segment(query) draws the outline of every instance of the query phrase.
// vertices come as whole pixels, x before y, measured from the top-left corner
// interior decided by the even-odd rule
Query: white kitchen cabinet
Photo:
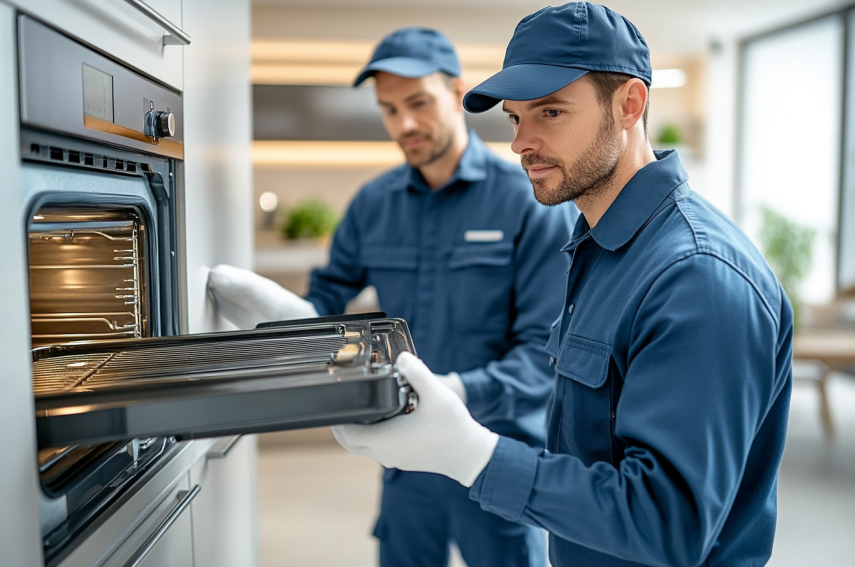
[[[13,10],[0,2],[0,171],[4,172],[0,186],[0,267],[0,355],[3,362],[0,372],[0,387],[3,391],[0,401],[0,426],[6,433],[0,437],[0,480],[0,564],[21,567],[33,567],[42,564],[37,507],[37,476],[34,464],[36,460],[32,389],[30,377],[29,313],[26,298],[27,273],[24,247],[20,232],[19,156],[17,73]]]
[[[6,0],[20,10],[96,48],[179,91],[183,90],[183,45],[164,45],[164,28],[123,0]],[[173,24],[181,28],[183,20],[182,0],[143,0],[153,9]]]
[[[244,436],[234,445],[228,448],[234,438],[219,439],[209,452],[207,458],[200,459],[190,471],[190,485],[200,485],[201,490],[191,505],[195,567],[252,567],[258,565],[257,549],[256,474],[256,436]],[[223,456],[223,452],[228,449],[228,453]]]

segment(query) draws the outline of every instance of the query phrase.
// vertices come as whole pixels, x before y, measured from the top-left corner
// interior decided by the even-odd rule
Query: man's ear
[[[614,95],[613,106],[617,111],[619,123],[624,130],[629,130],[635,126],[642,118],[646,109],[649,95],[646,84],[638,78],[634,78],[629,80],[616,91]]]
[[[465,82],[462,78],[456,77],[451,79],[450,85],[449,85],[457,100],[457,105],[461,111],[463,109],[463,99],[467,91]]]

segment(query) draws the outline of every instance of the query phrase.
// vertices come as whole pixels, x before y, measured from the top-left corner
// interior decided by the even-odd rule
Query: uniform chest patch
[[[468,230],[464,232],[464,240],[467,242],[498,242],[503,240],[504,236],[504,232],[501,230]]]

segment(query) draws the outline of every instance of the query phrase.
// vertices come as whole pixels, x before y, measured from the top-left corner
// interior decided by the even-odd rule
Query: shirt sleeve
[[[488,425],[493,420],[516,420],[537,410],[542,410],[552,390],[554,375],[544,348],[550,333],[550,325],[562,308],[568,258],[560,249],[568,242],[573,224],[579,213],[575,206],[569,203],[558,207],[548,208],[531,201],[515,250],[514,309],[511,331],[511,347],[501,359],[492,361],[483,367],[459,373],[466,390],[468,408],[475,419]]]
[[[514,440],[502,438],[491,460],[471,489],[470,496],[484,508],[505,518],[541,526],[558,537],[613,556],[650,565],[693,566],[701,564],[716,541],[738,492],[754,437],[791,373],[784,361],[791,328],[779,330],[786,301],[781,293],[777,305],[768,306],[747,280],[727,263],[708,255],[696,255],[676,263],[662,273],[646,295],[632,321],[623,387],[615,417],[615,435],[627,445],[621,463],[597,462],[588,467],[571,455],[540,452]]]
[[[327,266],[313,270],[310,277],[309,292],[305,298],[314,305],[320,316],[340,314],[344,312],[347,303],[365,287],[366,272],[360,261],[360,242],[357,222],[361,199],[359,194],[351,205],[335,232],[331,246],[329,262]]]

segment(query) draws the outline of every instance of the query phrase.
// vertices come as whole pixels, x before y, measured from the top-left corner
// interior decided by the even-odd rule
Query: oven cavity
[[[33,347],[79,340],[92,340],[114,338],[136,338],[148,336],[147,279],[145,233],[141,219],[133,210],[119,211],[55,211],[42,209],[32,217],[28,237],[30,300]]]

